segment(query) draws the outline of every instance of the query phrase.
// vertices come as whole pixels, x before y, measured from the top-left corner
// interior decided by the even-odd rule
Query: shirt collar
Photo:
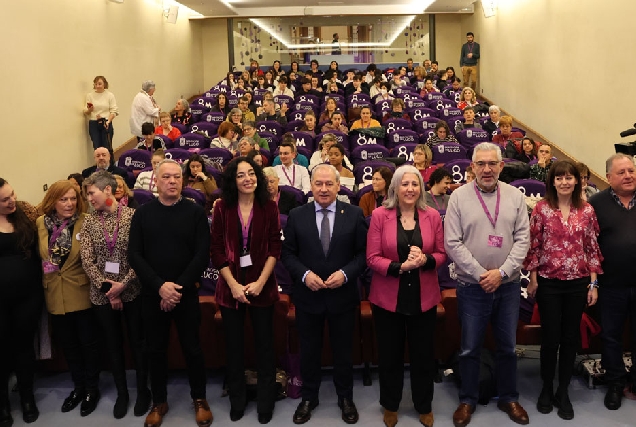
[[[610,186],[610,188],[609,192],[612,197],[620,206],[624,208],[624,206],[620,198],[612,188]],[[632,197],[628,205],[627,209],[630,210],[636,205],[636,191],[632,196]]]
[[[337,200],[336,200],[326,208],[328,211],[333,212],[335,213],[336,209],[336,204]],[[321,205],[314,201],[315,210],[317,213],[321,211],[323,208]]]
[[[483,189],[478,185],[476,179],[475,182],[475,186],[481,193],[486,194],[494,193],[496,190],[498,186],[499,182],[497,181],[492,191],[487,191]]]

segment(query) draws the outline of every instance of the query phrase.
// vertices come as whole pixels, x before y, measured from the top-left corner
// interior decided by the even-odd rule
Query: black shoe
[[[260,424],[268,424],[271,420],[273,416],[273,412],[267,412],[263,413],[258,413],[258,420]]]
[[[537,402],[537,409],[540,413],[545,414],[552,412],[553,408],[553,404],[552,404],[554,397],[553,392],[553,388],[551,384],[544,384]]]
[[[0,427],[11,427],[14,421],[11,415],[11,409],[10,404],[8,399],[2,399],[2,401],[0,404]]]
[[[311,411],[316,408],[319,404],[319,399],[313,400],[302,400],[298,406],[293,416],[293,422],[296,424],[303,424],[307,422],[311,417]]]
[[[357,409],[352,399],[347,398],[343,398],[338,400],[338,405],[342,411],[342,418],[345,423],[350,424],[354,424],[358,422],[359,417]]]
[[[609,386],[609,387],[604,399],[604,403],[607,409],[612,410],[616,410],[620,408],[623,395],[623,389],[622,385],[618,384],[613,384]]]
[[[80,416],[84,417],[89,415],[95,410],[100,399],[100,392],[97,390],[92,392],[87,392],[84,399],[82,401],[80,409]]]
[[[152,399],[151,392],[147,389],[138,391],[138,392],[134,408],[134,415],[138,417],[145,415],[148,411],[150,407]]]
[[[33,423],[38,419],[39,415],[39,411],[35,402],[34,396],[30,395],[29,397],[23,398],[21,402],[23,417],[23,421],[26,423]]]
[[[127,414],[129,402],[129,393],[123,393],[118,395],[114,407],[113,411],[113,415],[115,419],[121,419]]]
[[[239,410],[231,409],[230,412],[230,420],[234,422],[238,421],[243,418],[244,414],[244,410]]]
[[[85,396],[85,392],[81,390],[73,390],[70,394],[64,401],[61,410],[62,413],[68,412],[74,409],[81,403]]]
[[[574,413],[573,409],[568,393],[567,389],[565,390],[558,389],[554,397],[553,405],[558,408],[557,415],[561,418],[565,420],[570,420],[574,418]]]

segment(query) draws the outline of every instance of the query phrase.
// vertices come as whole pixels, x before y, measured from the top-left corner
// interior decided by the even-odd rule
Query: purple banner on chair
[[[310,134],[306,132],[298,131],[299,132],[293,131],[295,132],[288,132],[293,136],[296,141],[296,146],[299,148],[303,148],[307,149],[312,154],[315,149],[314,137]]]
[[[467,159],[457,159],[448,162],[444,165],[444,169],[446,169],[451,175],[454,184],[462,184],[466,183],[466,168],[471,164],[471,160]]]
[[[419,135],[414,131],[406,129],[400,129],[395,131],[388,135],[386,139],[386,146],[389,148],[393,148],[399,145],[404,144],[417,144],[419,141]]]
[[[443,143],[437,144],[431,148],[433,156],[433,162],[437,164],[441,163],[445,164],[451,161],[459,159],[467,159],[467,153],[466,149],[461,145],[457,143],[447,142]]]
[[[364,161],[379,160],[389,157],[390,154],[388,149],[383,146],[379,145],[366,145],[364,146],[359,146],[353,149],[351,153],[351,159],[354,165]]]
[[[362,184],[367,185],[371,184],[372,178],[373,173],[378,167],[383,166],[389,167],[392,171],[395,171],[396,167],[394,163],[389,162],[385,161],[380,161],[376,160],[374,161],[367,161],[356,164],[353,171],[355,179],[356,184]]]

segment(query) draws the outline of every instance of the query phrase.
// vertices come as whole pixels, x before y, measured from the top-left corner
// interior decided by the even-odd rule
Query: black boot
[[[150,391],[147,387],[143,389],[138,389],[137,396],[134,408],[134,415],[139,417],[145,415],[148,411],[152,400],[152,396]]]
[[[33,423],[38,419],[39,415],[39,411],[37,407],[33,393],[25,393],[21,392],[21,404],[23,416],[23,421],[26,423]]]
[[[129,395],[127,387],[127,383],[125,373],[124,371],[120,374],[113,373],[115,385],[117,390],[117,396],[115,404],[113,410],[113,415],[115,419],[121,419],[127,414],[129,402]]]
[[[13,424],[13,419],[11,415],[10,403],[7,396],[3,397],[0,397],[0,427],[11,427]]]
[[[572,420],[574,417],[574,413],[573,408],[571,402],[569,398],[568,389],[559,387],[554,397],[553,405],[558,408],[557,415],[561,418],[565,420]]]
[[[553,387],[552,382],[544,382],[540,395],[537,402],[537,409],[540,413],[544,414],[548,414],[553,410],[553,406],[552,402],[554,398],[553,391]]]

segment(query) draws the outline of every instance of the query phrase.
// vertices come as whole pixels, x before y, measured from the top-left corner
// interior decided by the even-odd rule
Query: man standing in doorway
[[[460,64],[463,76],[464,87],[468,86],[470,80],[470,87],[476,91],[477,78],[478,74],[477,67],[478,61],[480,57],[480,47],[478,43],[474,42],[474,35],[471,31],[466,34],[467,42],[462,46],[460,60]]]
[[[341,55],[342,52],[339,40],[339,36],[338,32],[333,34],[332,47],[332,55]]]

